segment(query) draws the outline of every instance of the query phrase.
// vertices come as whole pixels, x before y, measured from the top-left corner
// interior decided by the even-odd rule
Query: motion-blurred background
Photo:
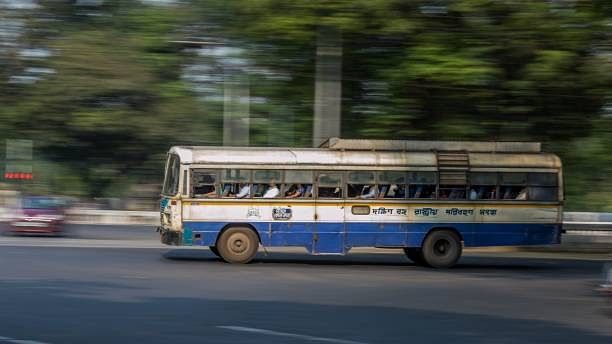
[[[69,195],[80,202],[111,209],[155,209],[167,149],[174,144],[203,145],[316,146],[326,134],[352,138],[524,140],[543,141],[546,150],[559,154],[565,163],[567,211],[612,211],[612,2],[608,0],[447,0],[156,0],[0,0],[0,142],[3,202],[8,203],[13,192]]]

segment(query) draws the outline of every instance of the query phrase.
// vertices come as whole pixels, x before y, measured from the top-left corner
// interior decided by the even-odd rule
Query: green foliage
[[[612,6],[605,0],[578,1],[394,0],[190,0],[167,6],[147,6],[136,0],[112,0],[99,7],[77,7],[70,1],[45,0],[28,21],[29,29],[22,38],[24,46],[47,46],[53,55],[41,61],[22,61],[14,53],[0,55],[0,80],[31,65],[53,69],[54,73],[31,85],[17,85],[0,82],[0,138],[32,138],[46,159],[61,165],[63,175],[72,175],[78,194],[109,195],[128,188],[131,183],[159,183],[165,151],[172,144],[220,144],[223,104],[218,100],[201,100],[180,74],[191,58],[170,41],[196,39],[210,40],[242,48],[250,66],[267,73],[245,72],[242,78],[249,81],[251,97],[265,101],[251,103],[251,145],[310,146],[315,78],[317,40],[326,35],[338,40],[342,51],[342,133],[344,137],[442,139],[527,140],[542,141],[565,161],[568,209],[585,210],[612,210],[612,186],[605,177],[612,172],[611,104],[612,74]]]
[[[560,154],[566,164],[568,209],[592,210],[612,208],[612,190],[607,182],[596,177],[607,173],[612,163],[606,157],[612,156],[609,119],[601,119],[603,109],[610,101],[612,67],[610,34],[612,17],[610,5],[604,1],[565,2],[468,0],[444,1],[322,1],[245,0],[219,3],[207,1],[199,2],[199,7],[232,19],[215,21],[224,29],[219,33],[227,38],[256,43],[265,42],[270,48],[259,49],[253,58],[260,63],[276,65],[306,52],[311,55],[299,66],[283,66],[290,75],[309,76],[300,80],[291,79],[276,86],[313,91],[315,54],[318,36],[323,32],[334,32],[342,38],[343,62],[343,137],[449,139],[518,140],[544,141],[551,150]],[[309,118],[312,108],[294,107],[294,118]],[[275,105],[292,106],[294,99],[285,93]]]
[[[125,184],[127,180],[138,183],[160,183],[160,173],[156,172],[151,180],[151,168],[163,170],[163,152],[173,143],[216,143],[219,135],[214,125],[206,121],[207,115],[205,108],[198,103],[189,87],[180,78],[181,58],[171,40],[188,18],[183,7],[146,7],[137,2],[109,2],[100,8],[86,9],[43,2],[38,17],[56,16],[56,21],[41,20],[30,23],[35,30],[46,30],[51,32],[44,42],[54,54],[43,63],[55,72],[32,85],[17,89],[18,93],[8,98],[0,112],[10,130],[5,136],[33,139],[42,158],[63,163],[62,176],[74,182],[74,190],[64,189],[70,184],[48,177],[46,185],[52,190],[67,193],[74,192],[94,196],[104,195],[114,185]],[[97,11],[94,16],[82,15],[84,10]],[[155,161],[152,167],[147,161]]]

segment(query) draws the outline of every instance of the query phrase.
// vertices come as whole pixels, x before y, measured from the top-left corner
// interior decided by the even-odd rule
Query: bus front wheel
[[[403,250],[408,259],[409,259],[413,262],[418,265],[423,265],[425,264],[423,259],[422,250],[419,248],[409,247],[405,247]]]
[[[251,228],[239,227],[233,227],[224,231],[219,238],[216,247],[222,259],[229,263],[235,263],[244,264],[250,262],[256,255],[259,245],[259,241],[257,236]]]
[[[215,256],[220,257],[219,251],[218,250],[216,246],[209,246],[209,249]]]
[[[422,256],[425,263],[430,266],[436,268],[448,268],[453,266],[459,259],[462,253],[462,246],[460,238],[454,231],[446,230],[437,230],[429,234],[424,241],[422,249]]]

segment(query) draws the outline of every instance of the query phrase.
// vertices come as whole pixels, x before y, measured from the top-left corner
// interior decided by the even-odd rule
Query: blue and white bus
[[[541,144],[530,142],[488,142],[349,140],[332,138],[319,148],[221,147],[173,147],[169,150],[161,201],[161,242],[171,245],[207,246],[225,261],[233,263],[246,263],[252,260],[260,247],[301,246],[312,254],[346,254],[354,247],[402,248],[413,262],[434,267],[451,267],[460,258],[463,247],[515,245],[546,245],[559,243],[562,229],[563,182],[561,160],[553,154],[541,152]]]

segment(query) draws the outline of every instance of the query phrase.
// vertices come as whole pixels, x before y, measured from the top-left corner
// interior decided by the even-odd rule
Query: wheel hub
[[[446,240],[438,240],[434,246],[434,251],[436,255],[441,256],[445,256],[449,251],[450,247],[450,243]]]
[[[240,254],[244,252],[248,249],[248,238],[246,238],[243,234],[239,233],[238,233],[230,237],[229,244],[229,248],[233,253]]]

